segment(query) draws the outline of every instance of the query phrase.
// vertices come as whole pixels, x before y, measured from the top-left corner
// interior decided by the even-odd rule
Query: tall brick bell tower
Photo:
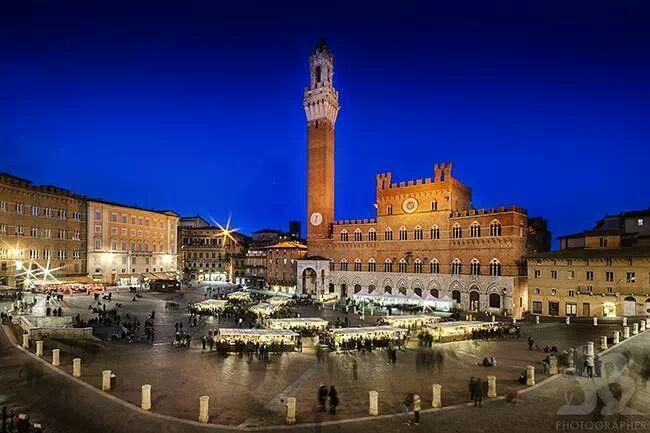
[[[307,217],[308,221],[307,239],[310,250],[318,249],[318,242],[329,238],[334,218],[334,130],[339,108],[337,91],[333,86],[333,63],[334,57],[325,41],[321,40],[310,53],[310,86],[304,91],[304,107],[307,119],[308,151]]]

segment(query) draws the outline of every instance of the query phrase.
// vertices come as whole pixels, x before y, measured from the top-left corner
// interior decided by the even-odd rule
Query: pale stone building
[[[321,298],[333,296],[343,298],[359,293],[370,294],[397,294],[453,298],[464,309],[520,315],[528,306],[526,286],[526,257],[529,232],[527,211],[515,206],[473,209],[471,189],[452,175],[453,163],[435,164],[432,177],[396,183],[389,172],[378,174],[376,182],[376,218],[336,221],[334,214],[334,133],[339,107],[339,95],[333,85],[334,58],[328,46],[321,41],[310,54],[310,86],[305,89],[304,106],[307,119],[308,153],[307,242],[310,256],[298,264],[297,285],[299,294]]]
[[[560,251],[530,254],[528,265],[530,311],[534,314],[549,316],[596,316],[600,317],[633,316],[646,316],[650,314],[650,210],[623,213],[603,218],[592,230],[560,237]]]
[[[248,242],[248,238],[241,233],[230,231],[226,235],[223,228],[213,226],[202,218],[198,217],[180,218],[178,238],[179,242],[179,259],[178,266],[183,275],[183,279],[189,282],[216,281],[241,283],[245,274],[245,260]]]
[[[130,286],[138,286],[146,279],[176,279],[177,261],[177,229],[179,217],[175,212],[150,210],[133,207],[96,199],[87,199],[87,211],[88,215],[87,234],[88,244],[87,265],[89,273],[96,280],[111,284]]]
[[[22,288],[30,284],[76,281],[87,275],[86,264],[86,207],[83,199],[67,190],[52,186],[38,186],[27,180],[7,174],[0,174],[0,285]]]

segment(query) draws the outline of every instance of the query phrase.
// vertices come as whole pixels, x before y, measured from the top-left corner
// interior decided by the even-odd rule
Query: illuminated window
[[[385,229],[385,240],[389,241],[393,239],[392,233],[392,229],[389,227]]]
[[[440,239],[440,231],[438,226],[436,225],[434,225],[430,230],[430,238],[433,239]]]
[[[473,222],[470,227],[470,237],[475,238],[476,238],[481,236],[481,230],[480,226],[478,222]]]
[[[470,274],[473,275],[480,275],[480,263],[478,259],[475,258],[471,260],[470,267]]]
[[[498,220],[493,220],[490,225],[490,236],[501,236],[501,225]]]
[[[452,236],[454,239],[458,239],[462,238],[462,230],[461,226],[457,223],[453,226],[452,231]]]
[[[501,265],[499,261],[495,258],[493,258],[490,263],[490,275],[493,276],[500,276],[501,274]]]
[[[461,274],[462,270],[462,264],[458,258],[455,258],[452,263],[451,268],[451,273],[456,275]]]
[[[368,233],[368,240],[371,241],[376,241],[376,230],[373,228],[371,228]]]

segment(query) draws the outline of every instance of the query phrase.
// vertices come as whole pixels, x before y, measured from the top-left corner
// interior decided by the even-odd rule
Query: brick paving
[[[302,353],[286,354],[267,363],[234,356],[224,358],[213,353],[172,348],[164,342],[179,313],[166,313],[158,297],[135,302],[134,310],[138,315],[156,309],[156,326],[160,340],[153,345],[98,341],[87,345],[56,345],[62,348],[62,370],[71,372],[71,357],[80,356],[83,360],[83,379],[95,387],[100,387],[102,369],[111,368],[118,376],[118,386],[113,395],[139,405],[141,384],[152,384],[152,405],[155,413],[193,420],[197,417],[199,395],[211,395],[211,423],[253,426],[282,425],[284,420],[283,391],[287,390],[298,399],[298,423],[325,422],[367,416],[368,390],[377,390],[380,394],[380,413],[401,413],[401,400],[407,391],[422,394],[423,408],[430,407],[431,383],[443,384],[443,402],[446,406],[467,402],[467,379],[472,375],[485,377],[488,373],[497,376],[498,393],[502,395],[509,386],[518,387],[513,381],[528,363],[536,365],[538,382],[543,379],[539,363],[545,354],[527,351],[525,338],[519,341],[462,342],[439,345],[445,354],[445,364],[437,371],[420,369],[416,364],[417,348],[400,353],[398,365],[387,365],[385,353],[357,354],[360,380],[352,381],[349,366],[352,354],[332,354],[320,365],[309,347]],[[94,426],[84,431],[170,431],[169,423],[177,425],[175,431],[197,431],[202,428],[143,415],[119,405],[57,375],[11,346],[3,334],[0,346],[0,360],[3,366],[0,378],[0,400],[17,402],[29,412],[41,416],[49,431],[76,432],[74,425]],[[556,431],[557,410],[565,401],[564,392],[574,391],[579,394],[577,381],[564,376],[550,384],[530,392],[514,407],[502,401],[490,401],[483,409],[467,408],[424,414],[421,426],[407,426],[401,417],[342,424],[309,427],[304,430],[351,431],[384,431],[389,428],[419,431],[436,426],[445,426],[445,431],[496,431],[496,425],[533,431]],[[539,326],[525,323],[523,332],[534,335],[539,345],[557,343],[561,350],[591,340],[598,345],[599,335],[609,335],[621,325],[606,325],[545,323]],[[316,389],[320,383],[335,383],[342,403],[336,416],[326,415],[316,410]],[[621,346],[638,358],[646,353],[650,335],[645,334]],[[631,401],[647,416],[649,412],[647,389],[638,389]],[[476,362],[490,354],[496,355],[499,365],[494,370],[476,366]],[[72,312],[89,302],[79,298],[65,306]],[[191,331],[199,334],[215,324],[206,322]],[[194,295],[186,295],[186,302]]]

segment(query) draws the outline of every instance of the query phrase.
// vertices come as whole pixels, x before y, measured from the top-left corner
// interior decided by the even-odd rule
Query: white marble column
[[[79,378],[77,377],[81,377],[81,358],[74,358],[73,361],[73,376]]]
[[[442,407],[441,396],[441,385],[439,384],[433,384],[432,387],[432,407],[435,408],[440,408]]]
[[[372,416],[376,416],[379,414],[378,405],[378,392],[373,390],[374,391],[369,391],[369,415]]]
[[[208,423],[209,419],[209,396],[201,396],[199,400],[200,401],[199,410],[199,422],[204,423]]]
[[[527,365],[527,370],[526,385],[530,386],[535,385],[535,370],[534,366],[529,365],[528,367]]]
[[[487,397],[489,398],[493,398],[497,396],[496,385],[496,377],[491,375],[487,377],[488,389],[487,393]]]
[[[287,416],[286,420],[287,424],[295,424],[296,422],[296,398],[294,397],[288,397],[287,400]]]
[[[141,404],[141,408],[144,410],[150,410],[151,408],[151,385],[147,384],[143,385],[142,384],[141,391],[142,395]]]

